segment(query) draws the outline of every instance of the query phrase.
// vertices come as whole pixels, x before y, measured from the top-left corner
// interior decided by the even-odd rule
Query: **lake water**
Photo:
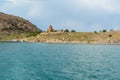
[[[36,43],[22,43],[4,42],[0,42],[0,80],[120,80],[120,45],[102,45],[74,44],[56,44]]]

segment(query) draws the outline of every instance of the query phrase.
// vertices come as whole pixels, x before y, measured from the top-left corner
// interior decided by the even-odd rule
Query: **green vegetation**
[[[39,32],[32,32],[30,33],[25,37],[28,37],[35,36],[41,33]]]
[[[63,29],[59,30],[63,32],[64,30]]]
[[[94,31],[94,33],[97,33],[97,31]]]
[[[57,42],[61,41],[59,42],[65,42],[63,41],[67,42],[78,41],[76,42],[83,41],[83,42],[86,41],[84,42],[92,41],[92,37],[90,37],[96,34],[92,33],[88,33],[76,32],[66,32],[68,33],[65,32],[63,33],[54,33],[44,34],[40,34],[36,36],[27,38],[28,41],[36,41],[40,42],[38,41],[44,42],[49,41],[47,42],[51,41],[52,42],[57,41],[55,42],[59,41]]]
[[[18,34],[20,33],[10,33],[12,34],[5,33],[1,33],[0,31],[0,40],[3,41],[4,39],[4,41],[8,40],[17,39],[22,39],[26,37],[26,34],[24,33]]]
[[[71,30],[71,32],[77,32],[75,30]]]
[[[102,32],[106,32],[108,31],[104,29]]]
[[[56,32],[41,34],[36,35],[38,36],[32,36],[27,38],[26,37],[27,41],[40,42],[50,42],[57,43],[55,42],[62,43],[72,43],[70,42],[75,43],[120,43],[120,34],[119,36],[120,32],[120,31],[111,32],[111,31],[109,32],[102,32],[95,34],[97,33],[91,32],[64,32],[62,33]]]
[[[114,31],[112,28],[110,31]]]
[[[109,36],[110,37],[112,37],[111,33]]]
[[[0,12],[0,39],[1,41],[4,40],[21,39],[22,39],[26,37],[35,36],[38,34],[40,34],[40,32],[43,32],[33,24],[27,20],[19,17],[17,16],[15,16],[3,13]]]
[[[69,30],[67,29],[65,29],[64,32],[69,32]]]
[[[120,43],[120,31],[115,31],[111,29],[108,33],[105,29],[100,31],[100,32],[95,31],[93,32],[77,32],[74,30],[69,31],[69,29],[61,30],[54,30],[52,25],[48,26],[48,29],[47,30],[43,32],[39,29],[33,24],[27,20],[24,19],[19,17],[7,14],[1,13],[0,14],[0,41],[14,40],[12,39],[14,39],[22,41],[23,40],[37,42],[58,42],[65,43],[63,42],[67,43],[71,42],[76,43]]]

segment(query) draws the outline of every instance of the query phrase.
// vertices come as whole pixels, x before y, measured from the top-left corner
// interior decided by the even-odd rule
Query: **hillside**
[[[98,44],[120,44],[120,31],[112,31],[108,32],[102,32],[98,33],[88,32],[67,32],[61,33],[51,32],[53,33],[40,34],[34,37],[30,37],[26,39],[27,41],[34,42],[41,42],[56,43],[83,43]]]
[[[7,14],[0,12],[0,41],[4,41],[11,40],[9,41],[16,39],[14,40],[22,41],[22,40],[30,42],[39,42],[56,43],[82,43],[99,44],[120,44],[120,31],[116,31],[102,32],[97,33],[89,32],[45,32],[41,33],[41,30],[38,28],[33,24],[27,20],[17,16],[12,16],[14,15]]]
[[[3,40],[15,38],[20,38],[24,37],[28,35],[31,35],[32,32],[32,34],[35,33],[40,33],[41,30],[39,29],[33,24],[27,20],[17,16],[12,16],[14,15],[7,14],[0,12],[0,39]]]

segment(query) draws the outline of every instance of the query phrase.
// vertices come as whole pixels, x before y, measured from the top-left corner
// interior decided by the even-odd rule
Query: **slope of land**
[[[27,20],[17,16],[12,16],[14,15],[7,14],[0,12],[0,40],[7,40],[15,38],[24,38],[22,37],[31,36],[29,35],[40,33],[41,30],[39,29],[33,24]]]
[[[120,31],[112,31],[108,32],[102,32],[98,33],[86,32],[68,32],[58,33],[56,32],[40,34],[36,36],[32,37],[26,38],[27,41],[32,42],[41,42],[56,43],[84,43],[99,44],[119,44],[120,42]]]
[[[38,28],[33,24],[27,20],[17,16],[12,16],[14,15],[7,14],[0,12],[0,41],[7,41],[12,40],[33,42],[39,42],[56,43],[84,43],[101,44],[120,44],[120,31],[101,32],[100,33],[86,32],[47,32],[49,33],[45,32],[41,33],[41,30]]]

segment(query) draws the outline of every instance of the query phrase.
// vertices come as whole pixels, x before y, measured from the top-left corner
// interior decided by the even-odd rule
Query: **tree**
[[[60,30],[63,32],[63,29]]]
[[[94,33],[97,33],[97,31],[94,31]]]
[[[110,32],[111,30],[111,32],[115,30],[111,29]]]
[[[57,30],[54,30],[54,32],[57,32]]]
[[[69,30],[67,29],[65,29],[64,32],[69,32]]]
[[[77,32],[75,30],[71,30],[71,32]]]
[[[106,32],[108,31],[104,29],[102,32]]]

